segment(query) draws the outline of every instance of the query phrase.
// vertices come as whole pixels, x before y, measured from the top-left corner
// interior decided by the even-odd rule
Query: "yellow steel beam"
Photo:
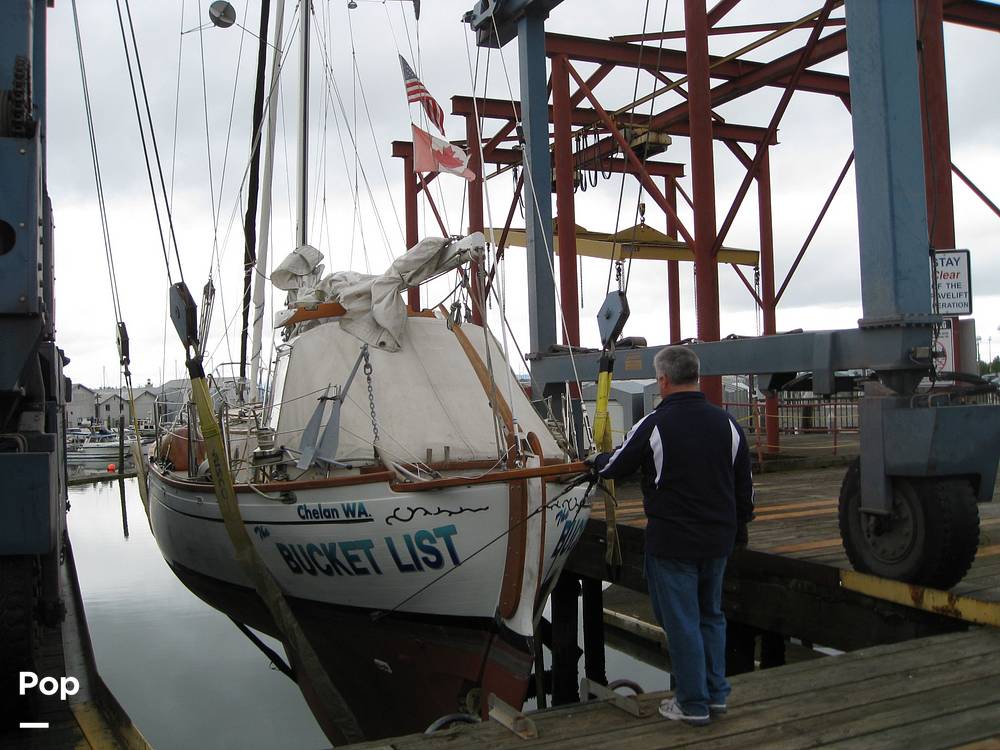
[[[840,570],[840,583],[843,588],[883,600],[929,612],[954,618],[977,624],[995,627],[1000,627],[1000,602],[985,601],[948,592],[878,577],[850,570]]]
[[[583,256],[619,260],[641,260],[694,262],[694,254],[688,244],[674,239],[646,225],[641,225],[617,232],[613,235],[590,231],[577,226],[577,254]],[[754,267],[758,265],[759,252],[752,250],[724,247],[717,253],[717,262]],[[513,228],[507,233],[507,246],[524,247],[526,242],[525,230]],[[486,229],[487,236],[501,237],[502,229]],[[558,236],[553,237],[554,253],[559,254]]]

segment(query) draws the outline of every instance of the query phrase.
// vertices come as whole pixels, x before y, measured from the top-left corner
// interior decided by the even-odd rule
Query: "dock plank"
[[[910,744],[927,749],[980,741],[995,735],[1000,722],[1000,630],[981,629],[861,650],[848,654],[735,676],[729,713],[701,729],[661,719],[654,709],[666,693],[650,693],[639,698],[647,714],[637,719],[605,702],[578,704],[529,714],[538,729],[538,738],[522,740],[495,722],[459,726],[430,736],[418,735],[364,743],[354,748],[409,750],[470,750],[487,746],[494,750],[599,747],[609,750],[642,750],[672,747],[724,749],[767,746],[791,750],[808,747],[898,747]]]

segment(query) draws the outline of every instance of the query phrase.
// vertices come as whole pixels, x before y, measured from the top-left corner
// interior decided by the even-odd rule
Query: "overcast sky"
[[[406,105],[396,52],[406,56],[447,112],[451,95],[473,93],[472,67],[480,67],[474,91],[503,99],[518,95],[516,42],[499,52],[478,51],[460,18],[472,0],[424,0],[418,34],[410,3],[359,0],[355,11],[338,2],[316,2],[311,138],[311,242],[325,252],[327,270],[381,271],[403,249],[401,163],[389,157],[391,140],[409,140],[409,121],[420,113]],[[196,297],[211,272],[219,289],[209,350],[213,366],[239,357],[238,307],[242,276],[242,184],[248,158],[257,39],[239,27],[200,30],[209,2],[132,2],[133,18],[163,171],[172,191],[172,212],[185,279]],[[80,24],[122,308],[132,341],[133,374],[137,383],[183,374],[181,345],[165,323],[167,282],[114,3],[80,3]],[[58,341],[72,361],[66,372],[76,383],[118,385],[114,324],[86,126],[71,3],[67,0],[48,11],[48,184],[55,211]],[[831,97],[798,92],[785,115],[771,159],[777,278],[779,286],[851,149],[851,122],[844,105]],[[948,25],[946,39],[953,161],[995,201],[1000,200],[1000,105],[995,78],[1000,66],[1000,38],[990,33]],[[861,313],[853,169],[778,308],[778,329],[853,327]],[[955,179],[957,245],[972,249],[976,318],[983,345],[1000,351],[1000,220]],[[286,79],[281,89],[273,193],[272,253],[279,259],[293,249],[294,173],[298,7],[289,0],[286,10]],[[657,3],[626,2],[613,4],[568,0],[554,11],[546,27],[552,31],[596,37],[682,27],[682,3]],[[651,344],[667,341],[665,265],[637,261],[627,288],[633,313],[625,334],[645,336]],[[635,179],[614,176],[576,197],[577,223],[600,232],[633,225],[638,197]],[[751,299],[731,269],[720,268],[722,333],[755,334],[758,324]],[[604,298],[609,269],[606,260],[582,260],[582,343],[598,343],[594,314]],[[506,272],[508,317],[520,347],[528,346],[523,250],[510,248]],[[726,18],[725,24],[794,19],[812,8],[800,2],[747,0]],[[766,126],[781,93],[767,89],[717,109],[728,122]],[[621,69],[596,90],[609,110],[653,90],[653,78]],[[435,194],[451,233],[461,232],[466,224],[462,178],[443,175]],[[716,147],[717,209],[721,223],[744,172],[724,147]],[[757,202],[751,191],[727,240],[728,245],[757,249]],[[510,204],[512,179],[509,173],[488,181],[488,212],[500,227]],[[804,43],[808,31],[798,31],[745,55],[747,59],[768,60]],[[690,266],[682,266],[683,336],[696,335]],[[712,54],[727,54],[749,43],[754,37],[729,35],[712,39]],[[234,2],[240,26],[257,31],[259,3]],[[677,137],[664,159],[688,163],[688,140]],[[425,291],[424,304],[437,304],[452,286],[450,279]],[[647,198],[646,221],[662,229],[665,217]],[[447,116],[448,137],[464,138],[464,120]],[[420,214],[424,234],[440,234],[426,206]],[[819,66],[823,70],[846,74],[846,55]],[[681,100],[671,93],[654,101],[657,112]],[[578,65],[585,77],[594,67]]]

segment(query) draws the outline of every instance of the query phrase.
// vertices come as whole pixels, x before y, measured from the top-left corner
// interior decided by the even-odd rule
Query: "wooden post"
[[[607,684],[603,611],[603,595],[602,580],[587,577],[582,577],[582,603],[585,673],[588,679],[603,685]]]
[[[734,675],[754,671],[754,663],[756,639],[756,629],[742,623],[727,619],[726,646],[726,675]]]
[[[552,621],[552,702],[554,706],[578,702],[579,698],[578,662],[579,658],[578,635],[578,616],[577,601],[580,591],[579,579],[567,572],[563,572],[553,592],[551,599]]]
[[[119,457],[117,469],[120,476],[124,474],[124,461],[125,457],[124,446],[124,416],[120,413],[118,420],[119,442]]]

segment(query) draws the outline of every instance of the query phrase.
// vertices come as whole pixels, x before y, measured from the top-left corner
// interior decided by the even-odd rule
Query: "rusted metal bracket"
[[[584,678],[580,682],[580,699],[586,701],[588,695],[593,695],[599,700],[606,701],[623,711],[639,719],[652,713],[648,710],[644,711],[636,696],[630,696],[622,695],[597,682]]]
[[[497,722],[508,729],[522,739],[533,739],[538,737],[537,727],[533,721],[522,713],[500,699],[495,694],[489,694],[489,718]]]

